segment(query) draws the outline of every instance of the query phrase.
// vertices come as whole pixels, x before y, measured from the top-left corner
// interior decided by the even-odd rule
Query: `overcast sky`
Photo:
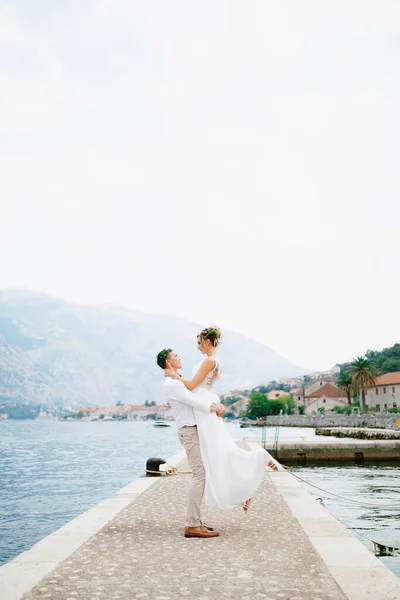
[[[81,303],[116,303],[140,310],[178,315],[205,325],[215,323],[259,340],[304,367],[323,370],[372,348],[379,349],[400,340],[400,159],[400,3],[392,1],[238,1],[58,0],[0,0],[0,288],[15,286],[31,288]]]

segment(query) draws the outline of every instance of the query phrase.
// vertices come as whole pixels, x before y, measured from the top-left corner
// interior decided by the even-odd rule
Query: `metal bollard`
[[[150,477],[154,477],[161,476],[161,472],[159,470],[160,465],[166,463],[165,459],[160,458],[156,458],[152,457],[147,460],[146,465],[146,476]]]

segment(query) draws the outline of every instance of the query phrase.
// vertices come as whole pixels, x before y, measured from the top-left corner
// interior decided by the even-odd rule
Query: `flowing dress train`
[[[230,509],[243,502],[254,495],[264,477],[265,465],[270,459],[277,465],[278,470],[283,468],[262,448],[249,451],[238,447],[228,431],[222,418],[218,418],[215,413],[206,413],[195,409],[195,413],[200,443],[200,449],[206,475],[206,482],[204,499],[207,505],[225,510]],[[216,359],[215,367],[194,391],[195,395],[219,404],[219,397],[212,391],[212,387],[219,378],[220,366]],[[198,364],[195,371],[199,368]]]

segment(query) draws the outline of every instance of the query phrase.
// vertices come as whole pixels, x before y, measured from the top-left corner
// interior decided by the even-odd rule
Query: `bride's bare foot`
[[[278,471],[278,468],[276,464],[271,460],[268,463],[268,465],[272,470],[277,471]]]
[[[247,512],[248,508],[249,508],[252,501],[252,498],[247,499],[245,502],[244,502],[242,506],[243,506],[243,509],[245,513]]]

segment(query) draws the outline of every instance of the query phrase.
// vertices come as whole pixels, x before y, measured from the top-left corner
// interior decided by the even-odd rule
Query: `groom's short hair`
[[[164,349],[159,352],[157,356],[157,363],[158,365],[161,369],[165,369],[165,363],[169,355],[172,350],[171,348],[167,349]]]

